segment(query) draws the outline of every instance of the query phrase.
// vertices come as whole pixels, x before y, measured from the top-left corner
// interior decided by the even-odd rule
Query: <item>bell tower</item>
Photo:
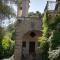
[[[36,55],[38,57],[36,60],[38,60],[38,58],[39,58],[38,55],[37,55],[39,50],[38,49],[38,37],[41,36],[42,36],[42,31],[41,33],[42,27],[42,17],[36,16],[38,17],[34,16],[36,17],[28,17],[28,13],[29,5],[30,0],[17,0],[19,1],[18,4],[18,10],[17,8],[18,12],[17,10],[17,16],[16,29],[16,45],[15,43],[16,47],[15,45],[14,57],[15,59],[13,60],[30,60],[34,59],[35,60],[35,57]],[[32,55],[33,58],[31,58]]]
[[[29,4],[30,0],[23,0],[19,1],[20,3],[18,5],[18,9],[17,16],[20,17],[27,17],[28,16]]]
[[[27,0],[22,0],[22,16],[24,17],[28,16],[28,15],[29,3],[31,1]]]

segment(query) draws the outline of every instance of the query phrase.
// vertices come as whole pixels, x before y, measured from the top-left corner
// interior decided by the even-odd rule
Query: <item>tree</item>
[[[5,34],[5,32],[3,28],[1,26],[0,29],[0,60],[2,58],[3,54],[3,49],[2,44],[2,40]]]
[[[12,34],[11,33],[7,33],[7,31],[3,30],[5,29],[0,26],[0,59],[6,58],[12,55],[13,53],[13,51],[14,41],[11,40],[12,36]],[[9,1],[13,1],[11,0],[0,0],[0,23],[3,19],[8,18],[12,18],[10,17],[15,16],[15,14],[13,8],[12,8],[8,5],[9,4],[5,2]],[[8,34],[8,35],[7,36],[7,34]],[[11,36],[11,37],[10,38],[10,36]]]
[[[37,10],[34,14],[34,12],[30,12],[28,15],[28,16],[35,17],[41,17],[41,13],[38,11]]]
[[[42,25],[43,31],[42,29],[43,34],[42,32],[42,37],[39,37],[40,44],[40,48],[41,52],[40,51],[42,58],[42,60],[49,60],[48,55],[49,46],[48,41],[49,36],[48,25],[47,21],[48,19],[47,18],[48,12],[47,10],[44,14],[42,22],[43,24]]]
[[[8,58],[8,57],[12,56],[14,52],[15,40],[14,41],[12,40],[14,31],[12,28],[11,32],[9,31],[7,31],[1,27],[0,30],[0,59]]]
[[[6,32],[5,35],[2,40],[2,44],[3,52],[2,50],[3,54],[3,58],[8,58],[13,55],[14,51],[14,45],[15,47],[14,42],[15,41],[11,40],[12,34],[10,32]]]
[[[41,16],[41,13],[38,11],[36,11],[36,15],[39,16]]]
[[[15,32],[16,34],[15,29],[15,25],[14,24],[10,24],[9,26],[8,24],[7,31],[8,31],[13,34],[12,35],[11,39],[14,40],[15,40]]]
[[[15,15],[13,9],[14,8],[11,8],[8,4],[7,2],[7,4],[3,1],[5,0],[0,0],[0,19],[2,19],[6,17],[10,18],[11,16]]]

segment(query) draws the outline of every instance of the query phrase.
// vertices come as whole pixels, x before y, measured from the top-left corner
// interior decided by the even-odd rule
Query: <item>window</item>
[[[19,19],[18,18],[18,23],[21,23],[23,21]]]
[[[22,10],[22,7],[20,7],[20,10]]]
[[[22,47],[26,47],[26,42],[24,42],[26,41],[22,42]]]
[[[30,35],[31,37],[35,37],[37,35],[33,32],[31,32]]]

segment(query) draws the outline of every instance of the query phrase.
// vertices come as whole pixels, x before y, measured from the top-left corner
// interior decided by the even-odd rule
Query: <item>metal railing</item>
[[[52,11],[57,11],[58,7],[59,5],[60,7],[60,1],[56,2],[58,1],[47,1],[47,3],[45,9],[45,10]]]

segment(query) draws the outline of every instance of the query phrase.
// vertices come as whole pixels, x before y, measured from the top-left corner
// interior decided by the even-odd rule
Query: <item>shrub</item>
[[[49,42],[49,59],[52,60],[60,60],[59,56],[60,58],[60,48],[58,48],[56,47],[60,47],[60,16],[56,16],[55,18],[55,22],[51,25],[50,24],[51,28],[50,28],[52,31],[52,33],[49,39],[48,38]],[[52,28],[54,29],[51,29]]]
[[[13,53],[14,51],[14,41],[11,40],[11,33],[7,32],[4,37],[2,41],[2,45],[4,54],[3,53],[4,58],[10,57]]]
[[[48,57],[48,52],[49,46],[47,41],[49,36],[48,26],[47,17],[47,12],[48,14],[47,10],[44,14],[43,19],[42,23],[43,21],[42,29],[43,27],[42,33],[43,31],[42,37],[39,37],[40,45],[40,51],[41,49],[40,53],[42,57],[42,60],[49,60]]]
[[[52,60],[60,60],[60,47],[54,50],[50,51],[49,52],[49,59]]]

